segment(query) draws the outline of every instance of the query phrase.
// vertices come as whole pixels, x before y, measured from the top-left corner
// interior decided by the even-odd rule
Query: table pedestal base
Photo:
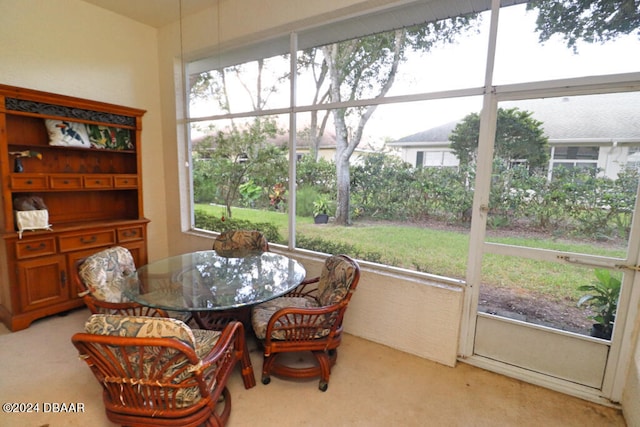
[[[250,317],[251,315],[251,307],[241,307],[241,308],[219,311],[207,311],[193,312],[193,317],[200,328],[208,330],[222,330],[226,324],[232,321],[240,321],[243,325],[246,331],[251,331],[252,329]]]

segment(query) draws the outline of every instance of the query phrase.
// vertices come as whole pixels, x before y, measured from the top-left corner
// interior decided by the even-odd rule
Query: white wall
[[[142,140],[144,200],[145,214],[151,221],[149,228],[149,252],[151,259],[167,255],[166,220],[162,142],[156,30],[89,4],[78,0],[0,0],[0,83],[144,109]]]

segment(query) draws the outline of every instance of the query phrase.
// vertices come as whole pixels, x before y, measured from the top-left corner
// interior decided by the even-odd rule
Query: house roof
[[[444,142],[448,143],[448,139],[449,135],[459,121],[453,121],[442,125],[423,131],[404,137],[396,141],[389,143],[393,145],[407,145],[399,143],[425,142]]]
[[[334,130],[326,129],[320,139],[319,148],[322,149],[335,149],[336,145],[336,136]],[[285,132],[282,134],[277,136],[277,137],[269,141],[279,146],[287,146],[289,141],[289,132]],[[310,149],[310,139],[303,137],[297,137],[297,147],[300,149]]]
[[[503,102],[498,105],[502,108],[510,108],[517,107],[521,110],[531,111],[533,118],[541,122],[545,133],[551,143],[587,143],[640,142],[640,92],[608,94],[570,97],[537,99]],[[429,147],[449,145],[448,136],[458,122],[454,121],[407,136],[388,144],[397,147],[420,146]]]

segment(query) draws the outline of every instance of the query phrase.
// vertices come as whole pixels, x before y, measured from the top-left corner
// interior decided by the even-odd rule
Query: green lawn
[[[436,230],[409,225],[403,226],[383,224],[355,224],[349,227],[329,225],[315,225],[311,217],[297,217],[297,233],[305,236],[346,243],[356,246],[363,252],[379,253],[384,263],[452,278],[465,279],[468,251],[468,234],[459,232]],[[556,300],[577,300],[581,294],[575,288],[580,285],[589,283],[594,279],[593,270],[570,265],[488,254],[483,260],[483,283],[499,286],[515,287],[544,294]],[[587,244],[559,242],[553,240],[517,238],[491,238],[492,242],[514,244],[522,246],[621,257],[625,251],[606,249]],[[256,222],[267,222],[276,225],[284,239],[288,237],[288,219],[285,213],[238,208],[233,208],[233,218]],[[225,212],[223,207],[200,204],[195,207],[217,217]]]

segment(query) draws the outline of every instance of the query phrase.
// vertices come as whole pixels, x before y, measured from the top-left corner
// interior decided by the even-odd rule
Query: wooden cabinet
[[[3,239],[0,243],[0,319],[12,331],[24,329],[37,319],[84,305],[69,280],[70,272],[76,261],[100,250],[116,245],[127,247],[131,251],[137,266],[147,264],[146,235],[147,220],[143,213],[140,144],[143,110],[9,86],[0,85],[0,177],[3,197],[0,203],[0,229]],[[17,198],[35,197],[42,199],[47,207],[50,229],[18,232],[14,212]],[[105,136],[100,140],[92,140],[90,145],[83,146],[51,144],[45,120],[67,123],[87,129],[89,135]],[[116,135],[119,143],[123,134],[127,144],[116,144]],[[21,157],[15,153],[29,153]]]
[[[68,301],[70,298],[70,294],[67,277],[66,268],[65,257],[61,255],[40,257],[17,262],[18,280],[20,284],[20,312],[27,312],[41,308],[44,308]]]

